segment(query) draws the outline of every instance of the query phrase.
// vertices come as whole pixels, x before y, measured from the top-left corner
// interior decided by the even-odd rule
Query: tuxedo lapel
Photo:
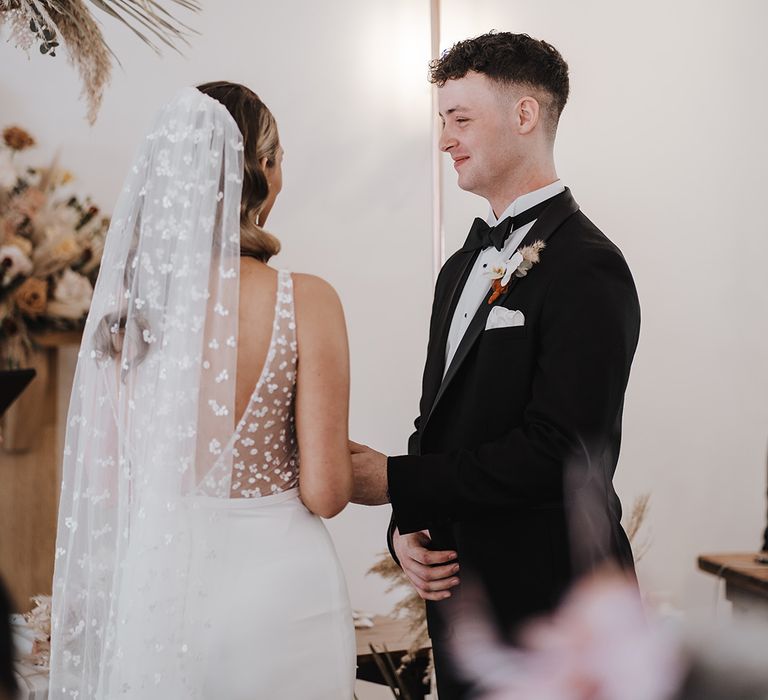
[[[455,264],[456,268],[443,300],[439,305],[438,317],[434,320],[435,325],[430,351],[425,364],[425,378],[423,390],[421,414],[426,416],[431,409],[432,404],[441,384],[445,367],[445,349],[452,319],[466,281],[479,254],[479,250],[465,252],[459,252],[455,254]]]
[[[504,293],[492,304],[487,303],[491,293],[490,289],[471,321],[438,388],[426,419],[420,428],[423,431],[441,398],[475,343],[483,332],[490,311],[495,306],[502,305],[523,278],[513,277]],[[567,187],[562,193],[552,198],[551,205],[544,210],[521,242],[520,248],[537,240],[546,242],[569,216],[578,211],[579,207],[571,195],[570,191]],[[449,315],[442,345],[437,349],[444,353],[450,319]],[[454,310],[461,292],[455,294],[452,306]],[[468,276],[469,270],[465,270],[464,283]]]

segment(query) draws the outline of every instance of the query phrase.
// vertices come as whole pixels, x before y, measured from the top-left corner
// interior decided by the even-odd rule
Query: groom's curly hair
[[[544,41],[535,39],[526,34],[492,31],[480,36],[458,42],[430,63],[430,82],[442,87],[447,81],[462,78],[472,71],[486,75],[489,79],[502,86],[519,86],[545,93],[549,98],[543,106],[547,110],[551,128],[554,132],[569,95],[568,65],[556,48]]]

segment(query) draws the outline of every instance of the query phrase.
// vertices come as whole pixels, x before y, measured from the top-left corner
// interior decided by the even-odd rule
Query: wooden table
[[[702,555],[698,558],[698,569],[724,579],[726,586],[726,598],[732,603],[734,619],[748,617],[751,622],[764,623],[768,632],[768,565],[756,562],[757,552],[737,553]]]
[[[356,629],[357,651],[357,679],[386,685],[387,681],[379,670],[370,647],[373,646],[377,652],[383,653],[385,646],[396,669],[399,666],[402,658],[411,646],[414,636],[410,629],[410,623],[406,620],[401,620],[385,616],[376,616],[372,618],[374,626],[370,628]],[[424,676],[428,665],[430,645],[419,648],[414,659],[400,676],[407,688],[410,700],[422,700],[430,691],[429,680],[424,681]]]
[[[64,424],[71,385],[70,374],[62,383],[59,370],[60,348],[79,345],[81,335],[75,332],[58,332],[34,336],[36,347],[27,364],[36,369],[37,375],[24,392],[3,416],[3,445],[0,449],[0,576],[4,579],[17,611],[30,610],[30,597],[37,594],[50,594],[54,560],[58,495],[60,490],[61,430]]]

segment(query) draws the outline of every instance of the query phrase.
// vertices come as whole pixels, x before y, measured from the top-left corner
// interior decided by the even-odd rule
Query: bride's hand
[[[388,503],[387,484],[387,456],[364,445],[349,440],[349,446],[352,462],[354,482],[352,502],[363,505],[379,505]]]

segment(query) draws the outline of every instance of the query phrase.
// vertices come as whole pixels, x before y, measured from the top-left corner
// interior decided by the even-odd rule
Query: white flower
[[[523,262],[523,257],[520,252],[516,252],[510,259],[506,261],[502,259],[491,265],[486,274],[493,280],[500,280],[500,284],[503,288],[508,284],[512,276]]]
[[[3,286],[7,286],[15,278],[20,275],[28,275],[32,273],[33,266],[31,261],[20,248],[14,245],[5,245],[0,247],[0,272],[4,272],[3,281]]]
[[[492,279],[502,279],[506,273],[506,264],[503,260],[492,265],[486,274]]]
[[[79,319],[89,311],[93,291],[89,279],[67,268],[56,285],[53,295],[53,300],[49,302],[46,313],[50,315],[75,320]]]
[[[506,286],[510,281],[512,274],[516,272],[523,261],[523,256],[518,250],[510,259],[507,263],[505,274],[501,281],[501,286]]]
[[[71,206],[63,205],[59,203],[50,203],[38,212],[35,222],[36,229],[43,232],[45,241],[57,241],[66,236],[71,235],[83,215],[78,210]]]

